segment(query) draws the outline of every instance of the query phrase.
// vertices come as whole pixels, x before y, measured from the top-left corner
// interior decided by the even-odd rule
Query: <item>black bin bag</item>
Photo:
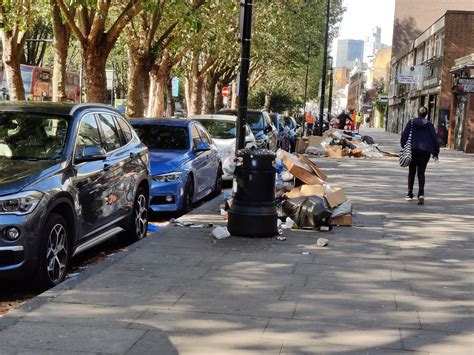
[[[323,226],[329,226],[330,224],[331,211],[327,206],[323,198],[318,196],[311,196],[309,197],[299,197],[290,199],[283,201],[282,206],[283,212],[295,222],[299,228],[306,229],[314,229]]]

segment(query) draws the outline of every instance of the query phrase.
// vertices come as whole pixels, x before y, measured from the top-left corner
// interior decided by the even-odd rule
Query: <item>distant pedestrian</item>
[[[350,119],[350,116],[343,110],[341,114],[337,117],[338,123],[338,128],[343,130],[346,124],[347,119]]]
[[[407,201],[413,200],[413,188],[416,174],[418,178],[418,204],[423,206],[425,197],[424,187],[425,185],[425,171],[431,155],[437,164],[438,160],[439,146],[435,129],[432,123],[427,120],[428,110],[426,107],[420,107],[418,111],[418,116],[409,121],[405,127],[401,137],[401,146],[404,147],[412,130],[412,136],[411,140],[412,148],[412,158],[409,166],[408,183],[408,192],[406,198]]]
[[[310,110],[307,114],[306,112],[305,118],[307,129],[307,135],[312,135],[315,122],[316,121],[314,116]]]
[[[356,129],[359,134],[359,132],[360,126],[362,122],[362,119],[360,111],[359,113],[357,113],[355,121],[356,125]]]

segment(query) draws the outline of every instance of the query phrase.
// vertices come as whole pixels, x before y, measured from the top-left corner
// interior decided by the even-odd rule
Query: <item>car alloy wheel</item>
[[[147,198],[143,194],[139,194],[135,206],[134,214],[135,228],[136,239],[141,239],[145,237],[147,232],[148,220],[148,207]]]
[[[52,284],[57,284],[62,281],[66,273],[69,255],[68,250],[68,241],[67,232],[65,226],[59,223],[53,226],[49,233],[47,248],[47,270],[48,276]]]

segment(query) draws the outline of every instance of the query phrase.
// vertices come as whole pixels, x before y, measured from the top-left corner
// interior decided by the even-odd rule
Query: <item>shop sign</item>
[[[398,82],[401,84],[415,84],[416,82],[415,76],[410,74],[399,74],[398,77]]]
[[[459,92],[470,93],[474,93],[474,78],[459,78],[458,80],[457,91]]]

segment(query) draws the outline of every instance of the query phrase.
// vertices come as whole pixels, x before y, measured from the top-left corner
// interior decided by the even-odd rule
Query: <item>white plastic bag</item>
[[[217,239],[224,239],[230,237],[230,233],[228,232],[227,227],[217,226],[212,232],[213,236]]]

